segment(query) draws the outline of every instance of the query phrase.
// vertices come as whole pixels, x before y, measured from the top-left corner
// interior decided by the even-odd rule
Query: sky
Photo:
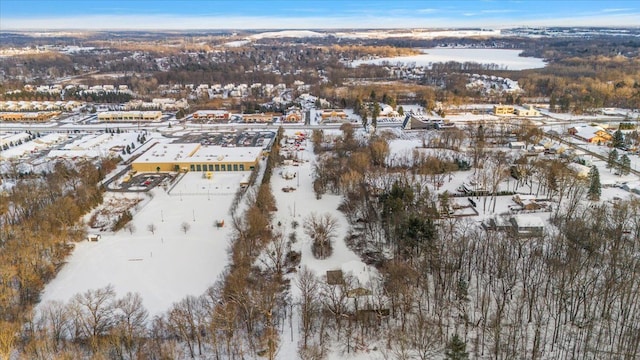
[[[151,30],[236,29],[324,29],[347,28],[433,28],[476,27],[499,28],[526,26],[640,26],[640,0],[612,0],[608,1],[588,0],[402,0],[253,0],[249,1],[205,0],[0,0],[0,30],[102,29],[119,30],[134,29]]]

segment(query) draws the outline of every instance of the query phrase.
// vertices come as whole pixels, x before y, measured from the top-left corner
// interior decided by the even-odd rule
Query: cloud
[[[484,14],[493,14],[508,13],[512,13],[517,11],[513,9],[490,9],[488,10],[481,10],[480,12]]]
[[[424,8],[422,9],[416,9],[416,11],[417,13],[426,14],[436,13],[440,11],[439,9],[431,8]]]
[[[602,9],[601,11],[606,13],[621,12],[626,12],[635,10],[637,9],[629,8],[609,8],[607,9]]]

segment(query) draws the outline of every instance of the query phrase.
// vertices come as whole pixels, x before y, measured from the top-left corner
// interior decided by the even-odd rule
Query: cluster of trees
[[[551,109],[555,111],[581,113],[590,112],[594,109],[604,107],[614,107],[637,108],[639,104],[640,78],[638,59],[618,56],[583,57],[563,59],[549,65],[544,69],[538,72],[528,72],[517,80],[528,96],[542,96],[550,98]]]
[[[634,198],[614,203],[586,203],[585,199],[598,197],[600,189],[590,189],[599,182],[597,172],[592,172],[591,181],[577,178],[561,160],[540,162],[520,161],[524,175],[523,184],[531,184],[530,190],[558,202],[551,221],[558,230],[546,232],[541,237],[523,238],[514,233],[485,231],[471,221],[441,216],[442,199],[431,193],[423,176],[408,177],[372,168],[348,186],[336,186],[331,189],[345,196],[341,207],[352,227],[347,241],[365,260],[377,266],[382,276],[379,282],[363,285],[346,280],[343,291],[327,290],[321,279],[303,270],[298,276],[297,285],[302,293],[300,306],[304,344],[302,354],[324,354],[331,335],[345,350],[352,349],[353,343],[364,343],[382,338],[386,345],[381,351],[395,358],[428,358],[444,353],[449,357],[456,348],[459,354],[469,353],[476,357],[515,358],[528,353],[532,359],[554,358],[601,357],[634,358],[640,349],[640,340],[635,323],[640,317],[640,309],[635,305],[640,295],[635,267],[640,265],[635,255],[640,234],[640,201]],[[372,303],[388,303],[389,315],[377,310],[371,319],[343,317],[348,313],[349,295],[337,302],[334,293],[345,294],[361,286],[368,288]],[[505,180],[506,171],[499,171],[499,154],[493,153],[490,158],[482,157],[480,174],[488,169],[486,185],[490,193],[493,184]],[[346,134],[335,142],[337,158],[350,137]],[[316,176],[321,179],[325,173],[321,165],[316,168]],[[356,165],[351,164],[342,168],[357,169]],[[353,149],[349,157],[360,156]],[[539,186],[535,191],[532,176]]]
[[[618,175],[622,176],[623,175],[628,175],[631,170],[631,161],[627,154],[620,155],[616,149],[612,149],[609,153],[607,157],[607,162],[606,167],[610,169],[615,169]]]
[[[19,138],[16,142],[12,141],[8,143],[3,144],[2,149],[3,150],[7,150],[11,147],[16,146],[23,144],[23,140]],[[25,141],[25,142],[33,140],[41,136],[39,132],[35,133],[32,133],[29,131],[26,132],[30,135]]]
[[[45,178],[36,178],[16,180],[16,185],[5,193],[0,200],[0,270],[0,332],[3,339],[0,343],[0,355],[5,358],[15,339],[15,335],[32,307],[39,299],[39,295],[45,283],[52,279],[70,251],[73,247],[73,242],[83,239],[85,235],[84,227],[78,224],[80,217],[90,209],[102,202],[102,189],[97,185],[104,175],[115,167],[115,160],[103,160],[99,166],[89,162],[84,162],[73,165],[58,161],[53,167],[52,172],[45,174]]]

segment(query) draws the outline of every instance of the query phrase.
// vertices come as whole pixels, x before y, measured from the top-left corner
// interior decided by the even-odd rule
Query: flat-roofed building
[[[106,112],[100,112],[98,115],[98,120],[101,121],[111,122],[112,121],[124,122],[147,121],[159,121],[162,117],[162,111],[108,111]]]
[[[200,110],[195,112],[191,117],[195,120],[203,120],[224,121],[228,121],[230,118],[230,113],[225,110]]]
[[[341,109],[326,109],[322,111],[321,116],[323,121],[340,121],[344,120],[348,118],[348,115]]]
[[[49,112],[6,112],[0,113],[0,121],[13,122],[42,122],[47,121],[61,114],[59,111],[51,111]]]
[[[440,129],[446,126],[443,118],[437,117],[431,117],[423,115],[410,113],[406,115],[402,125],[403,130],[429,129]]]
[[[243,122],[248,123],[270,123],[275,121],[278,120],[281,115],[282,114],[264,113],[260,113],[258,114],[243,114],[242,116]]]
[[[536,117],[541,116],[541,113],[537,110],[531,105],[526,106],[528,107],[518,107],[514,109],[515,113],[517,116],[526,117]]]
[[[515,110],[514,106],[508,105],[496,105],[493,107],[493,111],[495,115],[513,115],[515,111]]]
[[[157,145],[149,149],[132,163],[132,169],[141,172],[195,171],[199,172],[228,171],[252,171],[263,154],[263,147],[227,147],[208,145],[202,145],[198,143],[185,143],[183,144],[173,144]]]

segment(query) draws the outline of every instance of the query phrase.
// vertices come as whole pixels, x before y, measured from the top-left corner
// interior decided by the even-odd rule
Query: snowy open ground
[[[77,293],[113,284],[119,297],[130,291],[140,293],[151,315],[160,314],[187,295],[200,295],[216,281],[228,263],[227,250],[231,233],[229,208],[240,181],[247,172],[215,173],[211,180],[203,178],[201,173],[188,173],[168,193],[160,187],[152,190],[153,198],[144,193],[132,194],[108,193],[107,197],[140,197],[143,201],[134,214],[133,224],[136,229],[131,235],[126,229],[115,233],[103,232],[100,242],[80,242],[58,275],[44,290],[41,300],[67,300]],[[298,166],[287,165],[275,168],[271,182],[278,209],[273,218],[274,227],[287,235],[296,231],[297,239],[291,249],[301,252],[301,267],[307,267],[323,280],[326,271],[340,269],[355,276],[363,287],[380,276],[376,269],[363,263],[356,254],[347,247],[344,241],[350,226],[343,214],[337,210],[342,198],[337,195],[324,195],[318,200],[313,190],[313,167],[316,157],[309,142],[297,156],[304,161]],[[313,212],[320,214],[330,213],[338,220],[339,226],[332,256],[319,261],[311,253],[311,241],[302,228],[303,220]],[[296,359],[300,337],[300,320],[298,311],[295,306],[292,324],[285,322],[280,334],[280,346],[277,359]],[[390,141],[391,162],[410,156],[422,143],[421,134],[388,129],[400,138]],[[340,346],[332,347],[326,359],[382,359],[386,356],[380,350],[386,345],[377,340],[367,344],[355,354],[345,354]],[[470,221],[476,223],[499,214],[508,213],[513,202],[511,196],[501,196],[496,199],[495,213],[491,207],[484,208],[484,197],[475,198],[479,215],[469,217]],[[460,185],[471,182],[473,171],[455,172],[452,177],[446,177],[440,191],[455,192]],[[638,180],[636,176],[619,177],[611,173],[599,159],[592,162],[598,166],[603,184],[612,185],[617,182]],[[635,196],[619,188],[609,187],[602,190],[602,200]],[[299,292],[292,273],[291,291],[293,303],[297,303]],[[606,147],[581,143],[579,145],[601,153],[608,151]],[[515,181],[511,178],[500,186],[502,190],[515,190]],[[531,215],[547,221],[551,213],[541,212]],[[218,230],[213,224],[219,220],[225,220],[226,226]],[[184,221],[190,225],[190,229],[185,235],[180,226]],[[640,162],[638,156],[632,156],[632,167],[636,169]],[[325,136],[338,135],[340,130],[325,130]],[[154,235],[146,229],[150,223],[158,227]],[[452,201],[466,206],[467,196]],[[443,152],[443,150],[419,148],[419,152]],[[88,137],[83,140],[87,143],[99,142],[99,138]],[[296,177],[286,180],[281,173],[295,173]],[[282,187],[295,187],[294,192],[283,192]],[[521,193],[530,193],[528,186],[516,190]],[[292,225],[293,219],[299,224],[295,230]],[[289,130],[286,135],[294,135],[295,130]],[[495,150],[512,151],[506,147]],[[364,136],[359,129],[357,136]]]
[[[395,57],[389,57],[366,60],[360,60],[351,62],[351,66],[358,66],[362,64],[373,64],[380,65],[384,63],[395,64],[414,64],[417,66],[429,66],[434,63],[440,63],[452,61],[463,63],[470,62],[485,64],[496,64],[502,68],[510,70],[520,70],[538,68],[542,68],[546,65],[543,59],[531,57],[520,57],[519,55],[522,51],[518,50],[498,49],[477,49],[455,48],[431,48],[422,50],[425,54]]]
[[[115,233],[101,232],[102,238],[97,242],[79,242],[67,263],[53,280],[46,287],[42,295],[42,302],[49,300],[68,300],[76,293],[113,284],[119,297],[130,291],[140,293],[151,315],[156,315],[165,311],[174,303],[189,295],[200,295],[215,282],[228,263],[227,251],[231,230],[229,208],[240,181],[247,172],[216,173],[211,180],[203,179],[201,173],[188,173],[168,195],[162,188],[154,188],[152,200],[145,194],[129,194],[107,193],[111,197],[141,197],[145,199],[132,220],[136,230],[132,235],[126,229]],[[180,229],[183,222],[189,223],[190,229],[186,234]],[[225,226],[217,229],[213,224],[219,220],[225,220]],[[154,234],[147,230],[149,223],[158,227]]]
[[[313,167],[316,157],[309,143],[305,145],[305,150],[300,152],[299,157],[303,162],[298,166],[282,166],[274,169],[274,174],[271,181],[272,189],[276,198],[278,211],[274,215],[273,224],[281,223],[279,230],[288,234],[292,232],[297,232],[297,241],[292,246],[292,250],[301,252],[301,262],[300,267],[306,267],[312,271],[323,281],[327,270],[342,270],[345,275],[350,273],[357,278],[361,286],[366,287],[368,282],[378,278],[379,274],[376,268],[365,264],[360,259],[358,255],[348,248],[344,240],[349,229],[348,221],[342,213],[337,209],[342,199],[339,195],[324,194],[321,199],[317,199],[313,187]],[[314,257],[311,251],[311,240],[303,231],[302,226],[304,219],[314,212],[320,215],[329,213],[337,219],[339,224],[336,238],[333,244],[333,253],[330,257],[321,260]],[[298,343],[300,335],[299,327],[300,317],[295,307],[292,328],[287,321],[280,335],[280,346],[277,359],[298,359]],[[381,358],[379,353],[375,354],[363,352],[349,355],[342,353],[339,349],[334,349],[328,354],[327,359],[364,359]],[[291,278],[291,292],[294,304],[298,302],[299,290],[295,284],[295,272]],[[296,178],[286,180],[280,173],[296,173]],[[286,193],[281,190],[285,187],[296,187],[295,191]],[[295,219],[299,224],[298,228],[293,230],[292,223]],[[287,131],[286,135],[294,135],[295,131]]]

